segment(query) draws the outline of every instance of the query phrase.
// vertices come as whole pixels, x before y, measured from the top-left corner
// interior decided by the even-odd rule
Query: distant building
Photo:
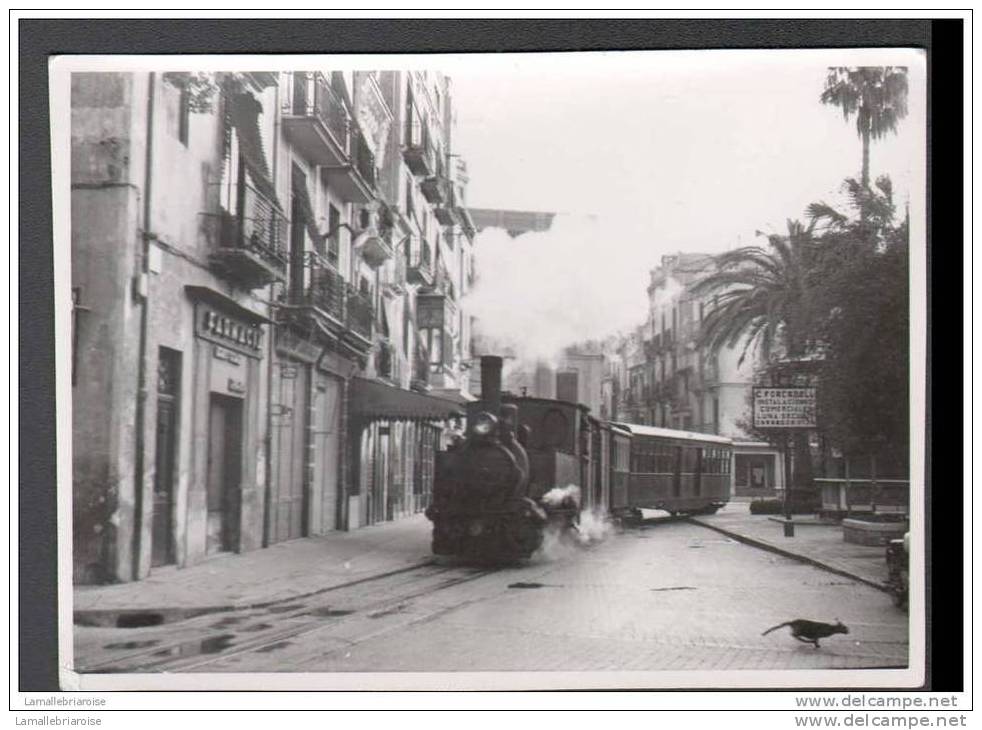
[[[749,419],[755,360],[752,351],[741,364],[742,343],[713,353],[699,342],[699,332],[706,313],[712,306],[712,296],[696,296],[692,290],[694,284],[713,270],[713,258],[707,254],[680,253],[662,257],[661,265],[650,271],[649,309],[646,321],[620,348],[623,366],[619,376],[619,387],[608,386],[608,391],[620,393],[611,407],[620,420],[688,431],[720,434],[734,439],[734,492],[738,495],[766,495],[783,486],[780,452],[769,444],[751,440],[745,428]]]

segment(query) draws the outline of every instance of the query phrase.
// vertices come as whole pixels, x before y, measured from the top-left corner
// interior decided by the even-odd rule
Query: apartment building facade
[[[634,335],[624,341],[620,350],[625,380],[617,389],[622,395],[611,407],[621,420],[689,431],[720,434],[734,439],[733,488],[735,495],[765,496],[784,486],[780,452],[772,445],[752,439],[747,433],[755,360],[752,352],[741,362],[742,346],[726,347],[714,352],[699,342],[699,333],[704,317],[714,304],[711,295],[696,296],[691,287],[713,270],[713,258],[707,254],[679,253],[662,257],[661,264],[651,271],[648,289],[649,307],[645,322]]]
[[[433,299],[457,307],[472,265],[473,225],[462,208],[466,183],[462,159],[450,157],[452,118],[448,78],[426,73],[300,71],[220,74],[82,73],[72,77],[73,511],[75,578],[79,583],[136,580],[165,565],[191,565],[215,553],[248,551],[286,540],[390,519],[425,508],[439,435],[458,407],[433,391],[459,387],[469,334],[455,319],[426,318]],[[436,341],[460,357],[433,366],[434,330],[441,331]],[[418,100],[437,93],[440,101],[425,107]],[[425,194],[427,187],[449,191],[442,197]]]

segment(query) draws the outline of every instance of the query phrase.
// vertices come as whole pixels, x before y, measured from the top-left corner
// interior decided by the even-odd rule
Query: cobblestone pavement
[[[556,543],[530,564],[492,571],[448,565],[419,568],[388,578],[262,609],[203,617],[179,624],[141,629],[76,628],[77,665],[84,671],[298,672],[401,671],[519,671],[814,669],[906,666],[908,646],[907,614],[893,607],[889,596],[864,584],[740,543],[691,522],[673,522],[626,530],[586,548]],[[851,633],[823,640],[820,650],[793,640],[784,628],[762,637],[764,629],[796,617],[845,622]]]

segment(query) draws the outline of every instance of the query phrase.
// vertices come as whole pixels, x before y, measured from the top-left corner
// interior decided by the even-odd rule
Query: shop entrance
[[[315,482],[314,494],[319,494],[321,498],[321,518],[320,530],[329,531],[337,528],[339,460],[340,448],[340,380],[318,373],[313,398],[312,415],[313,419],[312,438],[314,446],[314,461],[313,478]]]
[[[305,472],[307,412],[308,408],[308,385],[309,369],[298,361],[280,360],[274,367],[273,449],[275,456],[275,484],[271,542],[279,542],[305,536],[307,478]]]
[[[371,505],[369,511],[369,523],[372,524],[392,518],[389,506],[389,494],[390,426],[386,424],[378,425],[377,455],[375,461],[375,466],[371,497]]]
[[[157,567],[175,563],[173,531],[174,483],[178,414],[178,397],[180,385],[181,352],[161,347],[159,351],[158,369],[155,473],[153,499],[151,567]]]
[[[237,549],[239,540],[239,516],[241,496],[242,462],[242,399],[212,393],[210,397],[207,484],[207,534],[206,549],[209,554]]]

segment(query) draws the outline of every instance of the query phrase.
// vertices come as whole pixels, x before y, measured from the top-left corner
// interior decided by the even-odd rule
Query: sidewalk
[[[693,517],[691,521],[718,531],[742,542],[805,562],[884,590],[887,577],[885,547],[872,547],[844,542],[842,526],[817,522],[806,516],[795,516],[794,537],[785,537],[781,515],[776,522],[771,516],[750,514],[748,502],[731,502],[714,515]]]
[[[161,619],[151,618],[154,623],[166,623],[216,611],[253,607],[314,594],[330,588],[409,568],[433,560],[430,548],[431,523],[421,514],[393,522],[317,537],[296,540],[241,554],[222,555],[184,569],[169,567],[155,570],[145,580],[106,586],[77,586],[74,590],[74,623],[114,627],[120,615],[157,614]]]
[[[156,569],[145,580],[108,586],[77,586],[74,591],[74,623],[93,626],[115,626],[120,616],[141,618],[158,623],[168,623],[207,613],[257,607],[311,595],[335,587],[411,568],[434,559],[430,550],[431,525],[422,514],[397,521],[319,537],[295,540],[243,554],[219,556],[185,569],[172,568]],[[691,518],[693,522],[718,531],[734,539],[790,557],[883,589],[887,574],[884,548],[844,543],[841,527],[821,524],[796,524],[794,538],[784,538],[782,524],[763,515],[750,515],[748,503],[733,502],[714,515]]]

